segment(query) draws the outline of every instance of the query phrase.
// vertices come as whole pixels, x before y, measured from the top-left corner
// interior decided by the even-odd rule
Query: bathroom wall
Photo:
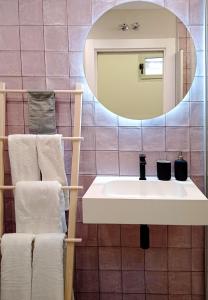
[[[85,139],[82,145],[80,173],[80,182],[86,190],[96,175],[138,175],[139,152],[143,151],[147,156],[147,175],[155,175],[155,161],[159,158],[166,158],[173,161],[177,156],[178,151],[182,150],[189,164],[189,174],[203,191],[204,169],[203,113],[204,103],[204,75],[203,6],[204,0],[155,0],[154,2],[166,7],[172,11],[188,25],[196,43],[198,64],[196,76],[190,93],[180,105],[166,115],[147,121],[132,121],[121,118],[109,112],[93,98],[85,83],[82,64],[84,40],[93,22],[105,11],[115,5],[126,1],[120,0],[0,0],[0,80],[6,82],[8,88],[45,89],[60,89],[74,88],[77,81],[84,83],[83,123],[82,133]],[[75,292],[78,300],[186,300],[204,300],[204,228],[187,226],[150,226],[151,249],[144,251],[139,248],[139,233],[138,226],[128,225],[92,225],[82,224],[81,205],[81,193],[77,218],[77,236],[83,238],[83,243],[76,248]],[[20,94],[7,96],[7,133],[27,133],[27,102]],[[74,104],[63,96],[57,96],[57,115],[58,131],[67,136],[71,134],[73,115],[70,111]],[[6,192],[5,197],[5,232],[11,232],[15,230],[12,194]],[[65,148],[66,169],[69,176],[70,170],[71,145],[67,144]],[[6,183],[10,183],[10,171],[7,152],[5,148],[6,176]]]

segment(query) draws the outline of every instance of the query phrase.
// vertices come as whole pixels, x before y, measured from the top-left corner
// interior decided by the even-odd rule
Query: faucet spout
[[[140,161],[140,176],[139,180],[146,180],[146,174],[145,170],[146,160],[146,156],[145,154],[141,154],[139,155]]]

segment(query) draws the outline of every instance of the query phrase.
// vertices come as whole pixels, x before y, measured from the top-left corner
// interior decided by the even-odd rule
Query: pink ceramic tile
[[[84,150],[95,150],[95,146],[96,134],[96,128],[94,127],[82,127],[82,132],[81,134],[83,138],[84,136],[84,141],[82,141],[81,145],[81,149]]]
[[[79,183],[82,187],[83,185],[83,190],[80,191],[79,195],[81,198],[90,186],[95,178],[95,175],[80,175],[79,178]]]
[[[139,247],[140,245],[140,233],[139,226],[137,225],[121,225],[121,242],[122,246],[131,247]]]
[[[8,102],[6,106],[6,124],[13,125],[24,125],[23,107],[23,103],[19,102]]]
[[[193,0],[191,1],[190,2],[190,24],[195,25],[203,25],[204,19],[204,6],[205,8],[204,0]]]
[[[56,105],[57,119],[56,121],[58,126],[71,126],[71,122],[70,107],[70,103],[61,103],[57,102]]]
[[[166,115],[166,125],[169,126],[188,126],[189,124],[189,102],[181,102],[180,104],[168,113]]]
[[[76,250],[76,269],[87,270],[94,270],[98,269],[98,252],[97,247],[77,247]]]
[[[1,0],[0,3],[0,25],[17,25],[19,24],[18,9],[18,0]]]
[[[205,293],[205,286],[204,279],[205,281],[204,272],[192,272],[192,294],[195,295],[204,295]]]
[[[156,295],[158,294],[148,295],[147,293],[146,298],[146,300],[169,300],[168,295]]]
[[[77,245],[78,246],[97,246],[97,225],[93,224],[87,224],[77,223],[76,229],[77,237],[78,237],[82,238],[82,242]]]
[[[193,300],[192,296],[190,295],[170,295],[169,298],[169,300]]]
[[[119,130],[119,150],[128,150],[137,151],[141,151],[141,129],[139,128],[132,128],[120,127]]]
[[[118,120],[117,115],[116,115],[105,108],[102,104],[98,103],[95,103],[95,122],[96,126],[117,126],[118,124]]]
[[[120,240],[120,225],[98,225],[98,235],[99,245],[102,246],[120,246],[121,241]]]
[[[204,184],[205,186],[204,180],[204,176],[191,176],[191,179],[201,191],[205,194],[205,188]]]
[[[163,127],[158,128],[148,127],[143,127],[142,129],[143,147],[143,151],[164,151],[165,149],[165,128]]]
[[[48,51],[68,51],[68,39],[67,26],[44,26],[44,32],[45,46],[45,50]]]
[[[84,292],[82,293],[78,293],[75,295],[76,299],[83,300],[100,300],[99,293],[87,293],[89,292],[85,293]]]
[[[205,54],[204,51],[196,51],[196,59],[197,63],[196,67],[196,71],[195,75],[198,76],[205,76],[205,65],[204,58]]]
[[[195,300],[204,300],[204,296],[202,295],[192,295],[192,298],[190,299]]]
[[[63,25],[67,24],[67,9],[66,0],[59,0],[58,2],[55,0],[44,0],[43,3],[43,12],[44,24],[47,25]]]
[[[142,120],[142,126],[145,127],[161,126],[165,126],[165,115],[163,115],[152,119],[144,120]]]
[[[21,50],[34,50],[32,51],[40,50],[44,50],[43,31],[43,26],[20,26],[20,30],[21,46]]]
[[[205,90],[204,81],[203,77],[197,77],[197,75],[194,79],[190,92],[190,101],[204,101],[205,97]]]
[[[47,88],[51,90],[51,89],[62,90],[69,89],[70,87],[70,82],[68,77],[66,76],[62,76],[64,77],[46,77],[46,84]],[[56,99],[57,101],[64,98],[67,101],[71,100],[70,99],[70,94],[60,94],[56,93]]]
[[[137,248],[122,247],[122,270],[144,270],[144,250]]]
[[[76,281],[77,291],[80,292],[96,292],[99,290],[98,283],[98,271],[90,270],[82,271],[78,270],[76,273]]]
[[[19,30],[18,26],[1,26],[0,29],[0,50],[18,50],[20,49],[19,34]]]
[[[168,246],[170,247],[189,248],[191,247],[191,226],[168,226]]]
[[[91,23],[92,16],[91,9],[92,11],[91,1],[93,0],[84,0],[86,1],[80,0],[68,0],[68,23],[71,25],[90,25]]]
[[[172,0],[165,0],[165,6],[169,9],[175,14],[176,14],[178,18],[182,20],[185,24],[188,24],[189,20],[189,3],[187,1],[181,0],[176,0],[178,1]]]
[[[167,127],[166,130],[166,150],[169,151],[189,151],[189,127]]]
[[[146,298],[145,299],[145,294],[123,294],[123,300],[145,300]]]
[[[203,151],[204,143],[204,128],[202,127],[191,127],[190,130],[190,141],[191,151]]]
[[[86,39],[90,29],[90,26],[70,26],[68,27],[69,35],[69,47],[70,51],[83,51],[85,46]]]
[[[187,36],[187,30],[184,24],[179,20],[177,20],[177,26],[176,24],[177,28],[177,36],[180,38],[186,38]]]
[[[121,272],[119,271],[100,271],[99,275],[100,285],[100,291],[103,292],[110,292],[117,293],[121,292],[122,289],[121,284]]]
[[[197,151],[195,152],[191,152],[191,175],[196,176],[203,176],[204,174],[204,152]]]
[[[96,130],[96,150],[118,150],[118,128],[114,127],[97,127]]]
[[[45,81],[45,77],[23,77],[23,88],[30,90],[42,90],[40,89],[44,90],[46,87]]]
[[[195,43],[196,50],[204,50],[205,46],[205,40],[204,27],[202,26],[190,26],[190,31],[192,36],[194,40],[194,45]]]
[[[168,292],[168,283],[167,272],[160,272],[146,271],[145,273],[146,291],[147,294],[167,294]]]
[[[150,228],[150,247],[167,247],[167,240],[168,236],[167,235],[167,226],[157,225],[151,225]]]
[[[118,156],[118,152],[116,151],[96,151],[96,162],[97,174],[106,175],[119,175],[119,169]]]
[[[176,294],[183,295],[185,294],[189,295],[191,290],[191,273],[189,272],[169,272],[169,293],[173,295]]]
[[[122,299],[122,294],[114,293],[101,293],[100,296],[100,300],[122,300],[123,298]]]
[[[21,77],[13,76],[12,77],[8,76],[0,76],[0,81],[5,83],[6,84],[6,88],[13,89],[21,89],[22,87],[22,79]],[[22,100],[22,94],[18,93],[7,93],[7,101],[11,101],[10,100],[14,101],[18,101]]]
[[[107,0],[109,1],[101,0],[92,0],[92,14],[93,22],[94,22],[105,12],[110,9],[116,4],[116,0]]]
[[[121,270],[121,249],[117,247],[100,247],[99,250],[99,269],[102,270]]]
[[[20,52],[18,51],[14,51],[10,52],[6,51],[0,51],[0,75],[3,76],[20,76],[21,74],[21,67],[20,56]]]
[[[122,271],[123,293],[144,293],[145,291],[144,275],[144,271]]]
[[[89,102],[85,102],[83,103],[82,114],[82,125],[85,126],[94,126],[95,123],[94,118],[94,102],[90,101]]]
[[[191,271],[192,267],[191,266],[191,249],[179,248],[169,248],[168,251],[168,267],[169,271]]]
[[[70,52],[70,76],[84,76],[83,63],[83,52]]]
[[[145,252],[145,270],[150,271],[167,271],[167,249],[163,248],[151,248],[146,251]]]
[[[205,227],[203,226],[192,226],[192,248],[204,248],[205,244]]]
[[[88,85],[85,77],[81,77],[73,76],[75,77],[70,76],[70,87],[71,89],[75,89],[77,83],[78,83],[82,84],[83,94],[83,101],[92,101],[94,100],[94,96]]]
[[[46,75],[49,76],[68,76],[69,74],[69,57],[67,52],[46,52],[45,56],[46,62]]]
[[[120,175],[126,175],[135,176],[139,176],[139,152],[135,152],[131,151],[131,152],[124,151],[120,151],[119,154],[120,173]]]
[[[192,249],[192,271],[204,271],[205,267],[205,257],[204,252],[205,252],[203,248],[195,248],[197,249]]]
[[[80,174],[86,174],[90,175],[92,174],[96,174],[96,166],[95,155],[95,151],[81,151],[80,160]]]
[[[43,24],[42,5],[43,0],[19,0],[19,10],[20,24],[23,25],[41,25]]]
[[[27,51],[23,51],[21,52],[22,60],[22,72],[23,76],[44,76],[45,74],[45,67],[44,52],[39,52]]]
[[[190,105],[190,125],[193,126],[203,126],[204,118],[204,103],[202,102],[192,102]]]
[[[129,119],[122,117],[119,116],[118,118],[118,122],[119,126],[130,127],[141,127],[141,122],[142,121],[138,120]]]

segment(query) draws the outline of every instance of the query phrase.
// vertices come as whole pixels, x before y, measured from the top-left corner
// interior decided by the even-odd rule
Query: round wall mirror
[[[194,44],[189,32],[185,25],[170,11],[158,5],[143,1],[134,1],[113,7],[98,19],[91,29],[86,40],[84,52],[84,68],[87,81],[96,98],[108,109],[120,116],[137,120],[154,118],[167,112],[174,108],[185,96],[189,90],[194,77],[196,66],[196,57]]]

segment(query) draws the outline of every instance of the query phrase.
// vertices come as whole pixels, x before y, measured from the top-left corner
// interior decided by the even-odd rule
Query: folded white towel
[[[31,286],[32,252],[32,242],[35,237],[31,234],[6,234],[2,236],[1,245],[1,251],[2,255],[1,266],[1,300],[31,300]]]
[[[15,192],[15,206],[16,228],[17,233],[58,233],[66,231],[66,223],[64,224],[65,219],[64,216],[65,210],[64,212],[65,205],[64,201],[60,194],[62,192],[60,183],[56,181],[21,181],[17,182]]]
[[[30,180],[33,181],[40,180],[40,171],[38,165],[37,155],[36,142],[36,135],[14,134],[16,135],[8,135],[8,144],[10,163],[11,167],[12,181],[14,185],[19,181],[26,181]]]
[[[42,175],[42,180],[49,181],[53,180],[57,180],[59,182],[64,186],[68,185],[65,171],[64,160],[64,156],[62,144],[62,135],[58,134],[54,134],[56,135],[37,135],[37,141],[38,161],[39,167],[41,171]],[[68,191],[64,191],[65,205],[65,210],[68,210],[69,206],[69,193]]]
[[[34,249],[33,260],[33,267],[32,290],[32,300],[64,300],[64,288],[63,255],[63,246],[64,234],[41,234],[36,236]]]

